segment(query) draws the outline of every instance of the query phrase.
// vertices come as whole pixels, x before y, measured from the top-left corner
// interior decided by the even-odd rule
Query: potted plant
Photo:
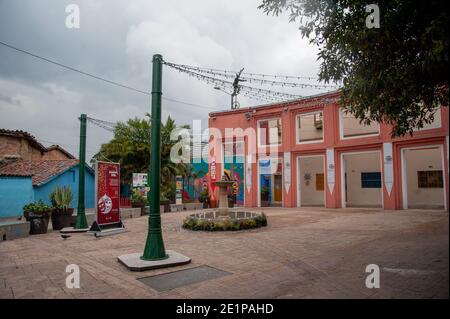
[[[268,207],[269,205],[269,195],[270,191],[268,186],[263,186],[261,190],[261,206],[264,207]]]
[[[146,196],[145,198],[144,193],[141,189],[138,188],[134,188],[136,189],[133,189],[131,197],[131,206],[134,208],[141,208],[141,215],[145,215]]]
[[[201,202],[203,205],[203,209],[205,209],[209,207],[210,203],[209,193],[207,188],[205,188],[200,194],[198,198],[199,202]]]
[[[30,222],[30,235],[36,234],[40,234],[47,233],[47,230],[50,217],[52,213],[52,207],[45,204],[42,200],[38,200],[40,201],[29,203],[23,207],[24,212],[24,216],[26,220]]]
[[[53,230],[59,230],[63,228],[71,226],[72,217],[74,209],[69,207],[72,202],[73,196],[72,192],[70,187],[58,187],[50,194],[49,198],[52,204],[53,208],[53,212],[51,216]]]

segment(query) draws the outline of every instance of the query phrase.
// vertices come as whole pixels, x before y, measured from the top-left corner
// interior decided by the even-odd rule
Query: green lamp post
[[[169,257],[166,253],[163,240],[161,227],[160,204],[160,140],[161,118],[162,73],[162,69],[163,59],[161,55],[157,54],[153,56],[152,85],[151,128],[151,146],[150,155],[149,182],[150,190],[147,195],[147,200],[149,207],[148,233],[145,248],[141,259],[146,260],[158,260],[165,259]]]
[[[85,213],[85,165],[86,143],[86,122],[87,118],[86,114],[81,114],[80,119],[80,136],[79,159],[79,176],[78,197],[78,201],[76,221],[74,229],[84,229],[88,228],[88,225]]]

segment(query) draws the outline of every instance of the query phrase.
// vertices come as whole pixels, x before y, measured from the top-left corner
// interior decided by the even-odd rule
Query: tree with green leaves
[[[448,107],[448,65],[449,19],[445,1],[380,0],[375,2],[379,7],[380,28],[368,28],[365,21],[372,12],[366,12],[366,6],[373,1],[349,0],[263,0],[258,8],[269,14],[278,15],[284,11],[289,12],[291,22],[298,20],[302,37],[309,38],[311,43],[319,48],[318,59],[321,63],[318,79],[328,82],[342,83],[341,105],[367,125],[372,121],[385,122],[393,125],[392,136],[400,136],[433,121],[435,112],[441,107]]]
[[[121,181],[126,184],[131,184],[132,180],[132,173],[140,173],[147,172],[149,167],[151,143],[150,134],[150,129],[151,123],[149,114],[146,114],[146,118],[142,119],[138,118],[130,119],[126,122],[118,122],[115,128],[113,139],[107,143],[101,145],[100,151],[94,155],[93,160],[107,160],[120,163],[121,171]],[[171,134],[178,129],[184,128],[189,129],[189,126],[177,126],[172,118],[169,115],[166,122],[161,124],[161,196],[173,200],[175,196],[175,175],[184,175],[186,168],[186,164],[180,163],[173,163],[170,158],[170,151],[173,146],[178,140],[171,140]]]

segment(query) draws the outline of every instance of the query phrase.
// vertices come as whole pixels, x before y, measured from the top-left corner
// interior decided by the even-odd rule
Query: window
[[[346,111],[340,108],[341,135],[341,138],[361,137],[369,135],[377,135],[379,132],[379,124],[375,122],[371,122],[371,124],[367,125],[360,123],[360,120],[356,118],[350,113],[346,113]]]
[[[382,187],[381,178],[381,173],[379,172],[361,172],[361,188],[380,188]]]
[[[443,188],[443,177],[442,170],[437,170],[433,171],[419,171],[417,172],[418,176],[418,188]]]
[[[441,109],[439,109],[433,113],[433,121],[430,123],[424,123],[424,124],[422,128],[416,128],[413,130],[420,131],[424,130],[440,128],[441,126]]]
[[[297,142],[301,143],[304,142],[323,141],[323,112],[316,112],[314,113],[304,114],[300,114],[297,118]]]
[[[317,173],[316,176],[316,191],[324,191],[324,174],[322,173]]]
[[[239,156],[244,156],[245,152],[244,150],[244,146],[245,146],[243,141],[235,141],[231,142],[224,142],[224,156],[230,156],[228,157]]]
[[[262,120],[258,122],[258,140],[259,146],[276,145],[281,145],[282,140],[281,119],[271,119],[269,120]]]

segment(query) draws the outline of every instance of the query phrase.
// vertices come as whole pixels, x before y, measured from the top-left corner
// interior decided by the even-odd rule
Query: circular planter
[[[238,211],[219,212],[221,211],[211,211],[207,212],[204,212],[192,214],[186,217],[183,223],[182,228],[198,231],[200,230],[205,231],[235,231],[262,227],[267,226],[267,219],[264,213]]]
[[[55,230],[60,230],[66,227],[70,227],[72,222],[72,217],[74,210],[73,208],[69,208],[64,211],[59,209],[54,210],[51,216],[52,224],[52,229]]]
[[[24,214],[26,220],[30,222],[30,235],[47,233],[48,225],[52,211],[50,210],[48,211],[41,212],[37,212],[25,211]]]

